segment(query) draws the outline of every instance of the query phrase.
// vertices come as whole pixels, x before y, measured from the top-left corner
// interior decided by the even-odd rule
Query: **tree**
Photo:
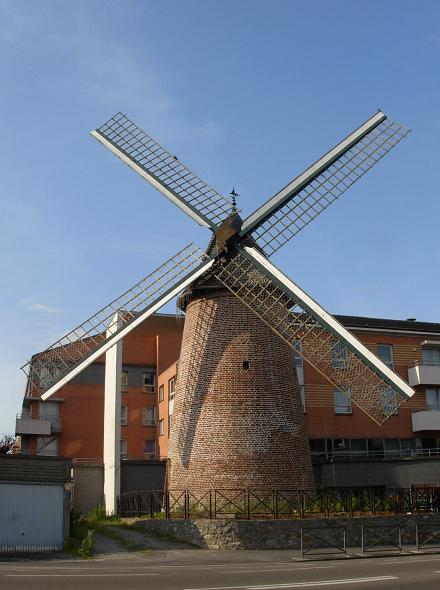
[[[15,446],[16,440],[14,436],[12,435],[4,434],[0,439],[0,455],[3,454],[12,454],[16,452],[16,448]]]

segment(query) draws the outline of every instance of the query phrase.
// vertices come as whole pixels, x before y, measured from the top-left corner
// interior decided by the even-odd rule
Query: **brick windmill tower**
[[[219,194],[120,112],[91,134],[193,219],[213,233],[207,252],[190,244],[125,293],[31,361],[25,368],[29,379],[45,400],[102,354],[106,353],[106,375],[104,457],[108,483],[105,501],[110,505],[117,495],[118,435],[120,343],[125,335],[182,291],[179,301],[186,314],[169,453],[168,486],[175,489],[205,490],[212,488],[308,488],[313,480],[294,362],[294,351],[379,424],[395,411],[396,405],[413,396],[413,390],[298,286],[269,261],[269,257],[304,228],[408,134],[408,130],[378,112],[242,221],[236,209],[234,190],[230,200]]]

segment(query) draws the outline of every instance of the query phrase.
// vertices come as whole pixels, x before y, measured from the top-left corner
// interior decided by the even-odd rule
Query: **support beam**
[[[104,419],[104,439],[103,450],[104,472],[104,498],[106,514],[111,515],[117,513],[117,500],[120,493],[120,448],[121,426],[121,385],[122,363],[122,340],[120,340],[106,352],[105,361]],[[119,329],[122,324],[119,311],[114,317],[107,331],[107,338]]]

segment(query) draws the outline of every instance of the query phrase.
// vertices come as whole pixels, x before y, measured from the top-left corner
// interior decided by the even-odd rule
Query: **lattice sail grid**
[[[271,255],[291,239],[336,200],[374,165],[380,160],[408,134],[410,130],[395,122],[386,119],[371,131],[311,181],[291,196],[287,202],[278,210],[268,215],[251,233],[257,242],[263,249],[267,256]]]
[[[41,353],[34,356],[22,369],[27,375],[29,382],[42,394],[73,369],[77,365],[103,345],[110,336],[106,331],[112,323],[116,313],[119,313],[119,331],[126,326],[151,305],[155,303],[189,274],[200,266],[208,258],[201,249],[191,243],[123,294]]]
[[[357,405],[375,421],[380,424],[397,411],[398,406],[406,400],[348,348],[343,341],[339,339],[307,312],[295,301],[274,284],[271,280],[242,255],[238,254],[235,258],[225,263],[216,274],[217,278],[280,337],[300,354],[314,368],[325,377],[334,388],[344,394],[349,400]]]
[[[178,160],[176,156],[170,153],[149,136],[122,113],[118,113],[96,130],[131,160],[142,168],[188,206],[209,220],[217,227],[231,212],[233,203],[208,185]]]

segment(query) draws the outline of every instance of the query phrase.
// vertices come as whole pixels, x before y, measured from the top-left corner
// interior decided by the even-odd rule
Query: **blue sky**
[[[24,381],[18,369],[33,352],[43,349],[192,240],[204,245],[210,236],[99,145],[88,133],[121,109],[221,192],[229,193],[233,184],[240,194],[239,204],[246,215],[379,108],[415,131],[336,203],[273,258],[276,263],[332,313],[440,321],[438,302],[440,261],[438,231],[440,215],[438,177],[440,166],[440,3],[436,1],[378,1],[220,0],[114,1],[88,0],[0,0],[0,271],[1,275],[0,304],[0,432],[13,432],[15,413],[20,411]]]

